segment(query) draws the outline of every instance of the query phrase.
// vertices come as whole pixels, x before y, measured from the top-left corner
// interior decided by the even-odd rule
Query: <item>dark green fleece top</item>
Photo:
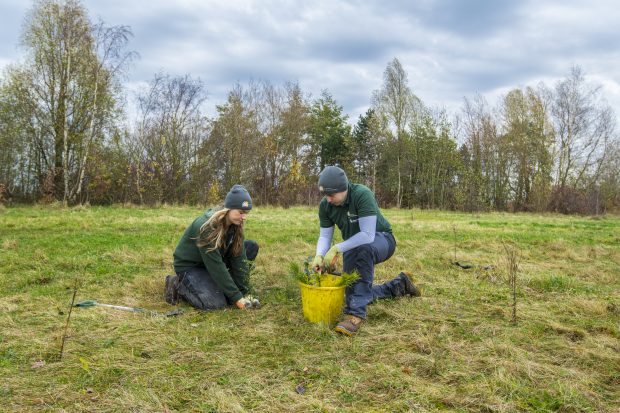
[[[377,232],[392,232],[391,226],[387,220],[381,213],[372,191],[367,187],[361,184],[355,184],[349,183],[346,198],[342,204],[338,206],[330,204],[325,196],[322,200],[319,207],[319,214],[320,226],[324,228],[328,228],[336,225],[341,231],[343,240],[346,240],[360,232],[359,222],[359,218],[370,216],[377,216],[376,229]]]
[[[250,288],[249,281],[249,272],[246,255],[245,246],[239,256],[233,256],[231,251],[232,243],[237,227],[236,225],[230,225],[227,234],[226,247],[208,251],[209,247],[200,248],[196,245],[201,226],[211,217],[215,210],[210,209],[194,220],[190,226],[184,232],[174,252],[174,268],[177,273],[183,272],[195,267],[204,267],[222,290],[222,291],[231,302],[236,302],[249,292]]]

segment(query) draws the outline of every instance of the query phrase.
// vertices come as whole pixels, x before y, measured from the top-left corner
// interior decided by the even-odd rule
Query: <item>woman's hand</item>
[[[245,298],[242,298],[236,302],[235,303],[236,307],[243,310],[247,308],[251,307],[251,301]]]
[[[235,305],[240,309],[246,309],[253,308],[257,309],[261,307],[259,300],[251,295],[247,295],[236,302]]]

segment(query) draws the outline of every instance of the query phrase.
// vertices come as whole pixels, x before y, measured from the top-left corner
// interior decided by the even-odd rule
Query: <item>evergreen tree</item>
[[[323,91],[321,97],[317,99],[311,107],[309,135],[311,151],[308,155],[312,163],[316,165],[316,172],[320,171],[327,165],[338,165],[348,172],[351,172],[351,162],[353,155],[350,149],[350,136],[351,128],[347,123],[347,116],[342,113],[342,108],[327,91]]]
[[[363,183],[374,190],[376,189],[377,169],[377,163],[379,158],[380,146],[386,139],[387,131],[381,127],[380,121],[374,109],[368,109],[364,115],[360,115],[359,119],[353,129],[351,143],[354,178],[359,182]]]

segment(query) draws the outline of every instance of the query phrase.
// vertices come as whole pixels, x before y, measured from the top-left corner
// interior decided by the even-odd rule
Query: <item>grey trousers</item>
[[[206,310],[210,310],[222,308],[230,304],[218,285],[213,279],[205,267],[195,267],[186,271],[177,273],[178,279],[178,297],[186,301],[195,308]],[[252,261],[256,258],[259,248],[258,244],[252,240],[245,240],[244,243],[248,260]]]

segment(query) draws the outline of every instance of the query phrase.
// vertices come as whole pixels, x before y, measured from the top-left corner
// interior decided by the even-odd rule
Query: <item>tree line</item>
[[[86,9],[76,0],[39,0],[28,13],[19,42],[25,53],[25,62],[8,66],[0,79],[0,202],[60,202],[64,204],[161,203],[213,204],[219,202],[233,183],[246,184],[256,204],[289,205],[318,202],[317,175],[325,165],[337,164],[346,170],[351,180],[369,185],[383,206],[453,209],[467,211],[553,211],[565,213],[602,213],[620,208],[620,145],[613,111],[603,98],[601,88],[588,82],[579,67],[573,67],[567,77],[550,86],[540,83],[537,87],[513,88],[492,107],[480,94],[465,100],[459,113],[452,115],[427,105],[411,90],[406,72],[396,57],[386,65],[382,86],[372,93],[369,110],[352,123],[332,94],[326,90],[314,99],[293,81],[278,86],[262,80],[234,85],[212,118],[204,113],[207,89],[201,80],[190,75],[155,74],[147,86],[138,93],[134,119],[127,119],[122,82],[129,64],[138,54],[130,50],[131,28],[90,21]]]

